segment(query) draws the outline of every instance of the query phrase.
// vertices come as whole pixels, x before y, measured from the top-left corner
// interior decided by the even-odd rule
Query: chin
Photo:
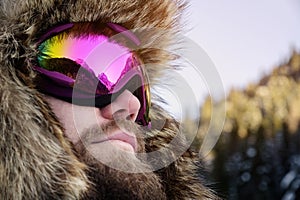
[[[79,158],[89,167],[87,173],[92,184],[92,189],[91,187],[82,199],[154,199],[166,199],[165,193],[164,193],[160,178],[155,173],[151,172],[151,168],[148,164],[137,158],[136,154],[131,152],[125,151],[110,144],[93,145],[88,147],[87,148],[80,143],[76,147],[79,154]],[[99,150],[100,146],[106,149]]]

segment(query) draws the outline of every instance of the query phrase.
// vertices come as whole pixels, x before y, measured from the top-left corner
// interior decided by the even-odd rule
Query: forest
[[[233,88],[226,98],[220,102],[216,102],[212,99],[208,97],[202,106],[200,111],[201,115],[197,136],[194,138],[192,146],[195,150],[199,150],[205,134],[210,124],[211,118],[212,104],[226,103],[226,117],[222,132],[217,143],[209,154],[205,158],[208,165],[208,171],[207,175],[213,188],[217,191],[220,196],[226,199],[279,199],[288,200],[300,198],[300,82],[300,54],[294,51],[292,55],[286,62],[275,68],[270,74],[264,76],[256,83],[250,83],[246,88],[238,90]],[[191,129],[192,121],[188,119],[185,124]]]

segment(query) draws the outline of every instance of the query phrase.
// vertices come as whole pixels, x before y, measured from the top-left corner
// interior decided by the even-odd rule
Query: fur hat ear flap
[[[63,130],[48,106],[36,90],[32,89],[26,83],[22,76],[30,71],[22,67],[27,66],[25,57],[26,51],[14,36],[2,27],[2,32],[0,29],[0,147],[1,151],[0,158],[0,199],[42,199],[73,199],[77,199],[87,189],[87,179],[84,172],[85,165],[79,162],[72,152],[70,145],[63,137]]]
[[[0,58],[1,64],[2,64],[1,68],[1,72],[9,72],[14,74],[15,69],[16,65],[21,58],[22,60],[22,51],[24,54],[24,49],[22,49],[22,45],[18,42],[14,35],[11,31],[7,30],[9,28],[4,26],[0,32],[0,51],[1,49]]]

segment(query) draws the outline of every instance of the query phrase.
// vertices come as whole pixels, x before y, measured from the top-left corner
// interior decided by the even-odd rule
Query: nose
[[[120,118],[125,119],[135,121],[137,117],[141,104],[137,97],[133,95],[130,91],[126,90],[118,96],[112,103],[100,109],[101,115],[105,118],[112,121],[115,116],[122,117]]]

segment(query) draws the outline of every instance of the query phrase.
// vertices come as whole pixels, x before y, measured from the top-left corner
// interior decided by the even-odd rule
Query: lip
[[[135,152],[137,151],[137,140],[135,136],[131,134],[129,134],[122,132],[116,132],[118,133],[110,134],[100,139],[96,139],[96,140],[92,142],[92,144],[101,143],[108,141],[118,140],[129,144],[132,146]]]

